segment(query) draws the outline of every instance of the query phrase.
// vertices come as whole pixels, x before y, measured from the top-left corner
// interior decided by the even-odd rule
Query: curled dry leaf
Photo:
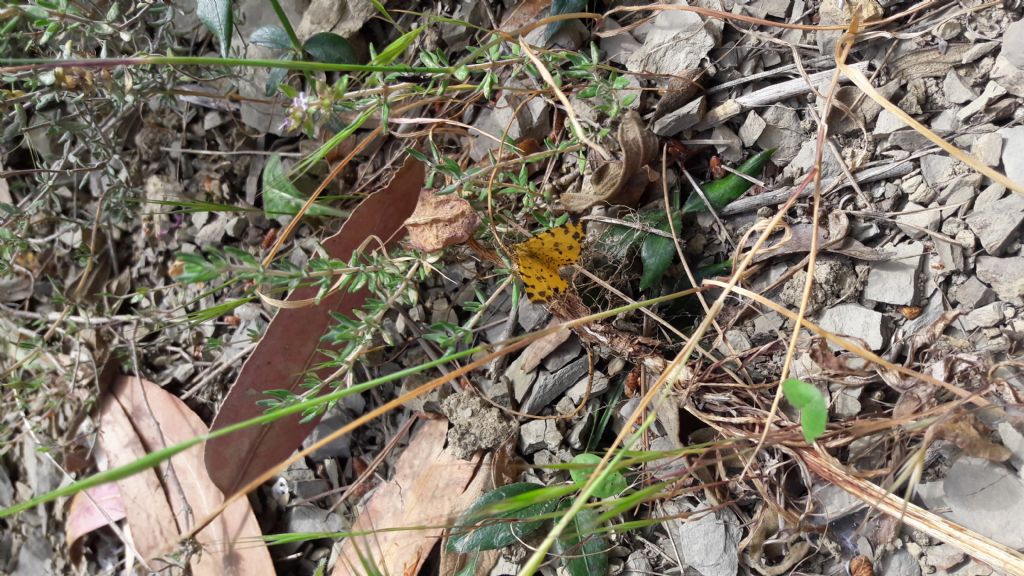
[[[683,72],[680,76],[674,77],[670,80],[655,109],[653,119],[656,120],[684,106],[700,91],[701,87],[697,80],[703,72],[698,69]]]
[[[865,261],[882,261],[887,259],[886,255],[861,243],[848,235],[850,230],[848,215],[840,211],[833,211],[828,217],[828,230],[818,228],[818,248],[823,251],[838,254]],[[809,252],[811,247],[812,235],[812,224],[801,224],[788,227],[788,233],[780,240],[770,240],[767,247],[762,249],[754,258],[754,262],[760,262],[776,257]],[[749,244],[753,245],[753,238]]]
[[[638,202],[648,182],[647,175],[640,169],[656,158],[658,142],[655,136],[644,124],[638,113],[631,111],[624,115],[618,131],[618,138],[623,158],[603,164],[596,169],[581,193],[566,193],[561,196],[562,205],[570,212],[582,212],[599,203],[632,206]]]
[[[997,462],[1004,462],[1012,456],[1012,452],[1005,447],[994,443],[986,437],[987,430],[977,417],[967,412],[954,414],[930,427],[927,434],[932,439],[944,439],[954,444],[967,455]]]
[[[449,246],[462,243],[469,239],[481,223],[481,219],[468,201],[454,194],[440,195],[428,190],[422,190],[415,211],[405,222],[409,235],[410,244],[415,248],[427,252],[433,252]]]

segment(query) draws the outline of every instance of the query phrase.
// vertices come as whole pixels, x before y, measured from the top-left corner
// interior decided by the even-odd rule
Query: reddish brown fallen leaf
[[[127,520],[136,549],[155,570],[166,566],[162,560],[153,559],[191,527],[193,522],[206,516],[225,501],[223,495],[207,475],[201,444],[175,456],[160,466],[118,481],[117,485],[123,498]],[[183,402],[151,382],[121,376],[113,385],[101,408],[99,440],[111,467],[128,464],[151,452],[208,433],[205,425]],[[274,574],[274,569],[268,550],[262,542],[262,534],[247,501],[241,498],[231,505],[224,513],[198,534],[197,540],[203,551],[191,557],[192,573],[216,576],[232,574]]]
[[[438,545],[444,531],[442,527],[452,525],[459,514],[491,487],[491,456],[484,456],[482,466],[480,456],[468,461],[461,460],[444,448],[448,424],[447,420],[431,420],[423,423],[397,462],[395,476],[387,483],[377,488],[352,526],[353,532],[368,531],[368,535],[344,540],[332,576],[361,575],[365,573],[360,558],[370,558],[383,574],[417,574],[434,546]],[[403,530],[387,530],[393,528],[408,528]]]
[[[522,27],[535,21],[541,12],[548,8],[552,0],[522,0],[506,15],[500,26],[500,30],[504,32],[512,32]]]
[[[469,202],[455,194],[439,195],[424,189],[420,194],[418,203],[414,212],[406,221],[405,225],[409,233],[409,242],[415,249],[427,252],[434,252],[449,246],[462,243],[470,238],[481,223],[479,215]]]
[[[73,562],[77,564],[81,558],[81,548],[78,544],[79,539],[85,535],[112,522],[116,523],[125,518],[125,505],[116,482],[94,487],[74,495],[70,502],[65,527],[66,542],[70,550]]]
[[[219,410],[212,426],[214,430],[261,415],[264,410],[256,404],[271,389],[285,389],[298,393],[309,369],[328,358],[318,351],[322,336],[333,321],[329,312],[349,313],[363,304],[368,294],[364,291],[350,293],[342,291],[324,298],[320,305],[279,310],[251,356],[247,360]],[[210,441],[206,448],[206,463],[213,481],[227,494],[233,493],[263,472],[288,457],[316,425],[316,421],[301,424],[296,416],[235,433]],[[365,239],[373,235],[392,243],[415,206],[424,180],[424,165],[409,157],[386,188],[368,197],[357,207],[338,233],[324,241],[323,245],[330,257],[347,260]],[[306,299],[316,296],[316,288],[300,288],[290,294],[288,300]]]

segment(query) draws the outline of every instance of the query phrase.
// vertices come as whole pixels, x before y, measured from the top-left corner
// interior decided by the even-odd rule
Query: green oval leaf
[[[315,61],[319,62],[341,64],[356,64],[356,57],[350,44],[345,38],[330,32],[320,32],[310,37],[303,46],[303,50],[309,54]]]
[[[259,46],[273,49],[286,50],[292,48],[290,39],[286,31],[282,27],[270,25],[259,28],[252,33],[250,37],[250,42]]]
[[[722,178],[700,185],[709,202],[716,210],[724,207],[739,197],[751,187],[751,182],[734,174],[730,173]],[[776,149],[769,149],[753,156],[739,166],[735,171],[754,178],[758,174],[774,153]],[[707,212],[707,206],[696,192],[692,192],[683,207],[683,212],[690,213]]]
[[[530,483],[514,483],[497,489],[482,496],[461,516],[448,541],[449,550],[460,553],[497,549],[510,545],[538,529],[545,523],[544,519],[529,521],[524,520],[553,512],[558,500],[550,499],[535,503],[528,493],[545,488],[539,485]],[[495,509],[496,504],[505,502],[522,503],[523,507],[508,511]]]
[[[198,0],[196,15],[218,40],[220,45],[220,53],[223,58],[227,58],[230,50],[233,22],[233,17],[231,0]]]
[[[624,476],[619,471],[613,471],[605,474],[604,478],[600,480],[593,493],[594,496],[600,499],[608,498],[619,494],[627,488],[628,484]],[[572,463],[578,466],[570,469],[570,476],[575,483],[581,484],[586,482],[601,459],[597,454],[583,453],[573,458]]]
[[[294,185],[289,179],[284,170],[280,156],[275,154],[269,157],[264,168],[262,179],[264,211],[268,218],[272,218],[282,215],[296,215],[307,199]],[[306,211],[306,215],[313,216],[346,216],[347,213],[329,206],[314,204]]]
[[[571,576],[584,576],[609,574],[607,551],[609,547],[604,536],[595,533],[598,527],[598,515],[595,511],[588,509],[581,509],[567,528],[556,540],[554,548],[555,554],[561,557],[563,565]]]
[[[828,418],[827,404],[821,392],[815,386],[797,379],[787,379],[783,384],[783,392],[786,398],[801,413],[801,425],[804,438],[808,443],[812,443],[825,432]]]

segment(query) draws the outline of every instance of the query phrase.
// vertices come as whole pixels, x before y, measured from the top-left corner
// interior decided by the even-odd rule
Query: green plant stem
[[[351,72],[393,72],[413,74],[454,74],[455,68],[418,67],[403,65],[368,65],[276,60],[272,59],[253,59],[206,57],[150,56],[148,57],[98,59],[61,60],[57,61],[38,59],[0,59],[0,64],[4,65],[0,72],[38,71],[63,67],[102,68],[117,66],[171,65],[178,66],[229,66],[283,68],[300,71]]]

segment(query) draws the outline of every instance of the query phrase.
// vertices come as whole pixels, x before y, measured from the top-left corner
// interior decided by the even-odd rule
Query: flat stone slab
[[[856,304],[841,304],[825,311],[819,322],[819,326],[833,333],[862,340],[870,349],[875,351],[880,350],[888,344],[891,332],[888,318],[878,312]]]
[[[890,304],[908,306],[915,304],[919,297],[918,278],[923,260],[924,248],[923,243],[912,242],[899,245],[891,252],[891,260],[873,263],[866,282],[863,294],[864,299]]]

